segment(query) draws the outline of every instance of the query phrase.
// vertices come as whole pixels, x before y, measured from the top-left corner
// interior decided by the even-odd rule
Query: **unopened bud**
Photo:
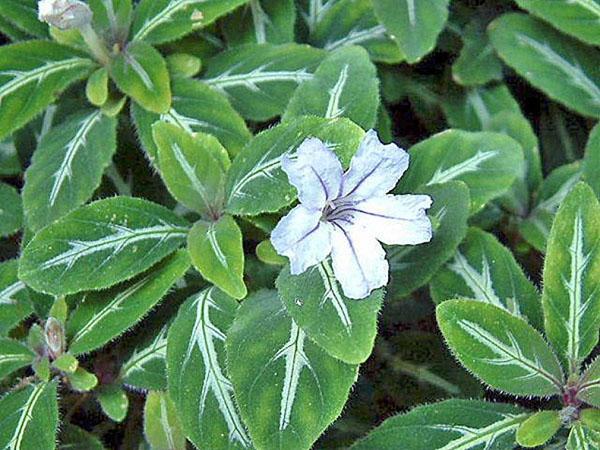
[[[60,321],[52,317],[49,317],[45,325],[45,336],[46,344],[53,358],[57,358],[59,356],[64,352],[65,344],[65,336],[64,329]]]
[[[91,23],[93,13],[87,4],[81,1],[75,0],[41,0],[38,4],[38,16],[39,20],[46,22],[51,25],[63,30],[76,28],[80,28]]]

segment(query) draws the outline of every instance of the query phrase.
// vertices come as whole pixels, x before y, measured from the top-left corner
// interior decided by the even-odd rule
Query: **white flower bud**
[[[77,28],[90,24],[92,19],[93,13],[86,3],[76,0],[41,0],[38,4],[38,16],[39,20],[46,22],[51,25],[63,30]]]

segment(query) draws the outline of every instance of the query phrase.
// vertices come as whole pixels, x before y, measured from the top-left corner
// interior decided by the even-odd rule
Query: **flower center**
[[[354,203],[347,200],[343,198],[328,201],[323,209],[322,214],[322,220],[329,222],[341,221],[349,223],[352,223],[353,219],[353,209]]]

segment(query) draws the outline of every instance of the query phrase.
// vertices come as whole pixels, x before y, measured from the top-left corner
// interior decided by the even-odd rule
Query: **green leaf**
[[[516,0],[516,3],[522,8],[543,19],[556,28],[575,37],[580,40],[592,45],[600,45],[600,4],[595,0],[557,0],[550,2],[542,0]]]
[[[72,389],[79,392],[88,392],[94,389],[98,384],[98,379],[95,375],[91,373],[79,366],[77,370],[72,374],[67,374],[67,378],[69,382]]]
[[[102,67],[94,72],[88,79],[86,85],[86,96],[89,102],[95,106],[100,107],[107,102],[109,94],[109,83],[108,72],[106,68]]]
[[[597,196],[600,196],[600,125],[598,124],[591,130],[585,150],[585,156],[582,165],[584,179],[593,189]]]
[[[236,301],[215,288],[210,288],[192,296],[181,306],[178,315],[169,330],[167,352],[167,365],[169,393],[178,411],[186,437],[198,448],[223,449],[238,449],[250,447],[251,443],[240,416],[237,410],[232,387],[225,365],[225,347],[226,334],[232,322],[238,306]]]
[[[77,370],[79,363],[75,357],[68,353],[64,353],[52,362],[53,367],[54,367],[60,371],[68,373],[73,373]]]
[[[465,182],[469,188],[471,203],[471,213],[475,213],[491,200],[506,192],[515,180],[517,169],[524,166],[523,152],[520,146],[514,139],[498,133],[486,132],[470,132],[459,130],[447,130],[423,141],[412,147],[409,152],[411,156],[411,168],[402,178],[396,190],[400,192],[410,192],[421,186],[444,183],[454,180]],[[449,148],[454,150],[449,152]]]
[[[255,250],[257,258],[262,262],[266,264],[278,266],[283,266],[288,263],[288,259],[278,254],[269,239],[262,241],[257,245]]]
[[[250,43],[265,44],[263,43],[282,44],[294,41],[294,27],[296,20],[296,13],[294,0],[250,0],[246,6],[239,8],[223,20],[223,31],[230,46],[235,46]]]
[[[125,391],[117,384],[113,384],[101,387],[97,393],[97,397],[103,412],[112,420],[116,422],[121,422],[125,419],[129,405],[129,401]]]
[[[580,423],[577,423],[571,428],[565,450],[594,450],[600,447],[600,440],[597,435]]]
[[[132,42],[117,56],[112,60],[109,69],[112,78],[118,88],[145,109],[157,113],[165,113],[169,111],[172,99],[169,76],[165,60],[155,48],[145,42]]]
[[[396,42],[410,64],[417,62],[434,49],[438,36],[443,29],[447,20],[449,0],[373,0],[375,13],[380,21],[386,28],[388,32]]]
[[[293,92],[301,82],[312,79],[313,72],[324,56],[324,52],[306,45],[292,44],[279,45],[265,44],[252,44],[231,49],[221,53],[207,61],[207,67],[203,81],[216,90],[228,96],[234,107],[246,119],[257,121],[265,121],[282,114],[286,107]]]
[[[7,338],[0,338],[0,381],[12,373],[22,368],[32,364],[35,357],[35,354],[26,346],[15,340]]]
[[[36,290],[57,295],[63,295],[93,289],[102,289],[128,279],[150,267],[178,248],[186,240],[188,229],[187,222],[161,206],[145,200],[127,197],[114,197],[95,202],[70,213],[42,230],[27,245],[20,260],[19,273],[21,279]]]
[[[513,447],[515,431],[527,416],[518,407],[506,404],[485,402],[476,400],[464,400],[452,399],[441,402],[417,407],[408,413],[389,418],[367,436],[352,446],[350,450],[398,450],[402,449],[419,450],[436,450],[449,449],[472,450],[484,448],[488,450],[505,450]]]
[[[293,449],[309,449],[322,432],[339,416],[349,394],[349,390],[356,379],[358,370],[357,366],[348,365],[330,356],[307,338],[304,331],[288,316],[275,291],[261,291],[247,298],[239,309],[226,341],[227,353],[227,365],[242,418],[247,425],[254,444],[258,450]]]
[[[536,87],[553,99],[581,114],[596,118],[600,118],[600,52],[556,31],[549,26],[525,14],[511,13],[502,16],[490,24],[489,30],[492,44],[503,60]],[[536,65],[530,62],[536,60]]]
[[[293,152],[307,137],[316,137],[327,143],[341,160],[343,166],[347,167],[352,156],[358,148],[364,134],[362,129],[347,119],[342,118],[331,120],[313,117],[303,117],[279,125],[262,132],[252,139],[230,168],[226,187],[227,211],[233,214],[256,215],[266,212],[275,212],[292,203],[296,197],[296,191],[281,168],[281,157],[287,152]]]
[[[437,317],[440,328],[450,348],[464,366],[481,380],[492,387],[515,395],[546,396],[560,392],[563,381],[563,374],[558,360],[542,336],[523,320],[493,305],[471,300],[449,300],[437,306]]]
[[[277,280],[276,286],[288,313],[308,337],[331,355],[349,364],[360,364],[370,356],[377,332],[377,317],[383,301],[383,290],[377,290],[365,299],[357,300],[350,299],[343,295],[341,288],[335,278],[330,262],[325,261],[297,276],[291,275],[288,267],[283,269]]]
[[[249,0],[141,0],[136,8],[131,34],[134,41],[143,40],[150,43],[157,44],[172,41],[192,32],[196,28],[205,26],[211,23],[221,16],[231,11]]]
[[[12,450],[54,450],[58,422],[57,387],[55,382],[32,384],[20,390],[9,393],[0,399],[0,448]]]
[[[61,423],[61,433],[60,431],[58,450],[106,450],[99,438],[83,429],[68,423]]]
[[[498,241],[495,236],[476,228],[470,228],[467,236],[451,260],[440,270],[434,276],[430,284],[430,289],[433,300],[438,304],[444,301],[455,298],[469,298],[494,305],[526,320],[537,329],[541,330],[543,323],[541,306],[538,291],[520,267],[511,252]]]
[[[88,0],[88,3],[93,13],[93,24],[96,29],[104,34],[108,34],[113,41],[122,42],[126,42],[132,17],[132,13],[133,7],[132,0]]]
[[[12,329],[33,312],[33,308],[30,299],[26,285],[18,279],[17,273],[18,269],[18,260],[14,259],[0,263],[0,336],[7,335]]]
[[[148,442],[151,446],[153,450],[186,450],[186,440],[184,436],[176,407],[173,402],[165,392],[150,392],[147,397],[144,409],[144,434]]]
[[[0,141],[0,175],[16,175],[20,174],[22,170],[21,165],[13,139],[8,138],[3,141]]]
[[[324,59],[315,72],[313,78],[300,84],[291,99],[282,120],[286,121],[304,115],[314,115],[327,118],[346,117],[365,129],[369,129],[375,126],[379,104],[379,84],[375,66],[371,63],[368,53],[360,47],[352,46],[337,50]]]
[[[191,230],[188,236],[188,251],[194,265],[202,275],[206,279],[229,295],[237,299],[243,299],[247,294],[247,289],[243,281],[244,267],[244,255],[241,230],[234,219],[230,215],[225,215],[213,222],[198,221]]]
[[[30,41],[11,45],[5,45],[0,48],[0,141],[33,119],[55,100],[57,95],[71,84],[85,77],[95,65],[93,61],[76,52],[72,49],[49,41]]]
[[[573,187],[581,180],[582,176],[581,164],[577,162],[556,168],[544,180],[536,197],[536,203],[529,216],[519,224],[519,231],[526,241],[539,251],[544,253],[546,249],[546,242],[549,236],[551,227],[557,210]]]
[[[25,174],[25,186],[23,192],[23,199],[27,225],[35,233],[48,224],[60,218],[88,201],[101,183],[103,172],[110,163],[117,147],[116,138],[117,120],[103,115],[101,110],[96,109],[78,113],[65,119],[60,125],[51,129],[43,137],[34,154],[32,162]]]
[[[143,346],[136,349],[127,361],[122,364],[121,371],[121,377],[126,385],[139,389],[148,390],[162,390],[167,388],[166,373],[167,329],[166,325],[150,342]]]
[[[18,28],[15,24],[11,22],[6,18],[0,14],[0,32],[12,41],[16,42],[20,41],[24,41],[29,39],[29,35]]]
[[[166,114],[158,115],[145,110],[137,105],[132,105],[132,113],[141,142],[150,160],[154,162],[158,155],[158,150],[152,136],[151,125],[159,120],[176,125],[190,133],[202,132],[214,135],[228,151],[232,157],[237,155],[252,136],[244,121],[229,103],[226,97],[199,81],[186,79],[177,79],[172,82],[173,96],[173,103],[171,109]]]
[[[587,403],[596,407],[596,408],[600,408],[600,358],[596,357],[587,367],[581,378],[580,389],[578,396],[579,398]]]
[[[577,373],[580,363],[589,355],[598,342],[598,331],[600,327],[600,292],[596,290],[600,273],[600,205],[593,191],[584,182],[575,186],[562,203],[554,220],[548,241],[543,276],[544,281],[542,298],[544,313],[546,335],[571,373]]]
[[[317,16],[320,18],[313,33],[311,33],[311,42],[316,46],[332,51],[352,45],[359,45],[365,48],[373,61],[395,64],[401,62],[404,58],[399,48],[388,34],[384,26],[379,23],[373,10],[373,6],[371,0],[332,0],[324,4],[324,11]],[[319,0],[310,0],[311,4],[319,4]]]
[[[3,0],[0,4],[0,16],[2,16],[15,26],[21,31],[27,33],[28,35],[44,39],[48,37],[48,25],[38,19],[38,0]]]
[[[387,257],[390,267],[389,297],[394,298],[405,296],[427,283],[443,264],[450,259],[467,232],[467,221],[469,214],[469,191],[464,183],[457,181],[452,181],[441,185],[432,185],[418,191],[430,195],[433,199],[433,205],[428,214],[432,221],[433,231],[433,238],[429,243],[413,246],[398,246],[390,247],[387,252]]]
[[[516,434],[516,439],[519,445],[528,448],[540,446],[544,444],[554,436],[561,426],[561,419],[559,411],[541,411],[531,416],[521,424]]]
[[[15,233],[22,227],[23,213],[22,199],[17,190],[10,185],[0,182],[0,237],[8,236]]]
[[[215,137],[204,133],[191,134],[176,125],[161,122],[157,122],[152,128],[155,143],[158,147],[159,165],[161,174],[169,191],[177,200],[188,208],[199,213],[205,218],[212,219],[219,216],[223,207],[225,174],[229,163],[227,152]]]
[[[79,305],[72,315],[67,325],[67,333],[69,340],[69,351],[75,355],[87,353],[100,347],[122,334],[138,322],[163,298],[174,283],[182,277],[190,266],[189,258],[186,251],[181,250],[163,261],[146,273],[131,281],[107,290],[88,293],[84,295]]]

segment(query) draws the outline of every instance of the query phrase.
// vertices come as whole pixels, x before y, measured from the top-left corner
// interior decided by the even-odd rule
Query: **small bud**
[[[65,336],[64,329],[61,322],[50,316],[46,322],[45,329],[45,338],[47,347],[51,354],[52,358],[56,358],[60,356],[64,351],[65,345]]]
[[[75,0],[41,0],[38,4],[38,16],[39,20],[46,22],[51,25],[63,30],[76,28],[80,28],[91,23],[93,14],[88,5],[81,1]]]

